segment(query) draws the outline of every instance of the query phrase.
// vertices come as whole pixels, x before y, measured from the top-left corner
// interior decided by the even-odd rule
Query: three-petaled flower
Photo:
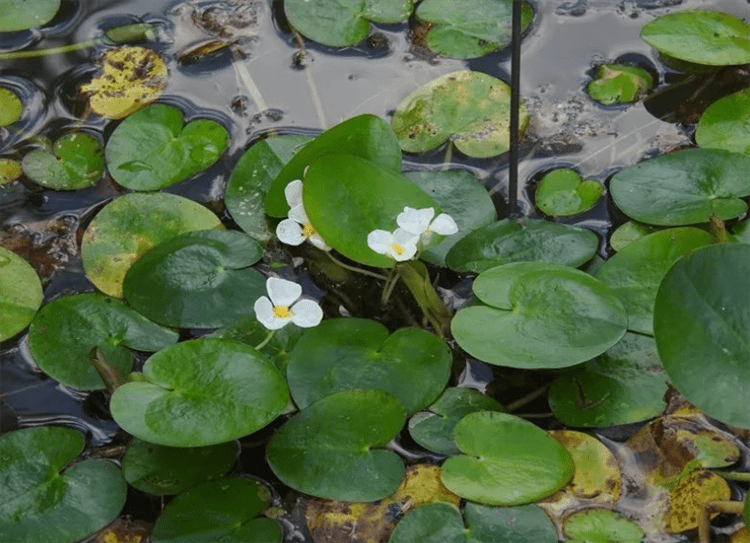
[[[309,220],[302,203],[302,180],[294,180],[285,187],[285,196],[290,209],[288,213],[288,218],[281,221],[278,225],[276,230],[276,234],[279,240],[286,244],[297,246],[308,240],[314,245],[320,249],[326,251],[332,250],[317,232],[315,228]]]
[[[414,257],[417,251],[417,242],[420,237],[400,228],[393,233],[383,230],[374,230],[369,233],[367,239],[368,246],[375,252],[386,255],[398,261],[404,261],[409,260]]]
[[[306,299],[299,299],[303,291],[299,284],[279,278],[267,278],[266,286],[269,297],[263,296],[255,302],[254,308],[258,321],[270,330],[278,330],[290,322],[305,328],[317,326],[321,322],[323,315],[322,309],[316,302]]]
[[[403,211],[397,217],[397,223],[400,228],[415,235],[429,237],[432,232],[441,235],[450,235],[458,232],[458,228],[453,218],[446,213],[442,213],[433,220],[436,211],[432,208],[417,209],[406,206]]]

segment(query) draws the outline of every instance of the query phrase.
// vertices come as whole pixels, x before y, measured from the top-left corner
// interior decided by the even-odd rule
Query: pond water
[[[160,26],[159,41],[149,45],[169,59],[169,84],[160,101],[181,107],[188,118],[207,117],[221,122],[230,132],[229,150],[214,166],[190,179],[164,190],[206,204],[230,226],[234,223],[222,203],[225,181],[249,143],[272,132],[311,135],[357,114],[370,113],[389,119],[398,104],[417,87],[447,73],[470,68],[510,81],[510,55],[508,49],[469,61],[441,58],[413,43],[412,23],[375,26],[372,37],[356,47],[330,48],[304,40],[304,52],[284,19],[282,1],[63,0],[61,13],[43,30],[13,35],[13,40],[38,40],[35,48],[54,47],[94,39],[101,29],[138,20]],[[679,76],[663,67],[656,54],[638,35],[644,24],[671,9],[710,8],[748,18],[750,3],[746,0],[572,0],[534,2],[535,16],[522,44],[521,93],[532,119],[521,143],[519,206],[523,215],[540,218],[533,204],[534,185],[543,172],[560,167],[576,168],[583,177],[604,181],[624,167],[692,143],[694,124],[673,121],[677,104],[669,101],[605,107],[593,103],[583,91],[598,62],[620,60],[637,63],[659,76],[658,90]],[[92,187],[72,192],[48,190],[27,180],[0,186],[0,243],[28,259],[43,279],[45,302],[66,294],[95,290],[83,272],[79,248],[83,231],[104,203],[127,191],[106,177]],[[105,393],[85,393],[59,384],[37,369],[29,352],[25,333],[0,344],[0,430],[57,424],[79,429],[86,434],[89,449],[121,444],[126,437],[109,415]],[[0,128],[0,155],[18,159],[30,145],[25,139],[34,135],[53,136],[76,124],[87,106],[75,90],[97,72],[96,58],[105,48],[100,45],[74,52],[13,61],[0,61],[0,84],[16,90],[29,106],[16,131]],[[454,152],[453,165],[475,173],[492,195],[501,219],[507,212],[508,158],[472,159]],[[502,384],[494,382],[493,370],[478,361],[459,360],[453,380],[495,393],[500,391],[521,396],[538,385],[520,371]],[[610,255],[607,240],[614,227],[625,220],[604,197],[593,209],[560,222],[582,226],[599,234],[601,257]],[[244,60],[234,58],[228,49],[192,62],[178,62],[179,53],[219,35],[206,14],[217,7],[215,20],[244,53]],[[467,278],[454,274],[441,278],[441,293],[458,305],[469,295]],[[159,501],[134,494],[125,510],[136,518],[154,521]],[[408,170],[443,164],[445,148],[404,160]],[[254,468],[264,462],[250,446],[241,459],[247,472],[274,481],[268,468]],[[117,124],[92,115],[85,120],[87,128],[107,138]],[[265,106],[262,112],[234,64],[241,63],[253,78]],[[431,458],[407,440],[395,445],[408,460]],[[286,523],[286,541],[310,541],[299,524]],[[713,89],[714,99],[748,84],[730,79],[723,88]],[[0,52],[14,49],[18,43],[0,35]],[[543,416],[547,403],[538,401],[524,408]],[[314,286],[304,271],[297,270],[307,281],[306,291],[327,292]],[[653,535],[649,541],[682,541],[681,537]],[[633,431],[629,428],[610,436],[617,440]],[[540,425],[555,425],[542,417]]]

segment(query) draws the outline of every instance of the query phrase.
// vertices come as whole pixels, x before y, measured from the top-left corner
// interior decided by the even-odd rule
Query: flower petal
[[[273,311],[273,306],[271,301],[267,296],[263,296],[257,300],[254,305],[254,310],[258,321],[269,330],[276,330],[284,326],[289,319],[283,320],[276,317]]]
[[[311,243],[316,247],[324,251],[329,251],[333,248],[327,244],[319,234],[315,233],[308,238]]]
[[[443,235],[451,235],[457,233],[458,229],[457,225],[452,217],[446,213],[442,213],[430,224],[429,229],[438,234]]]
[[[302,204],[300,204],[291,208],[288,213],[288,217],[298,223],[303,225],[310,222]]]
[[[287,184],[284,190],[285,195],[288,205],[292,208],[302,204],[302,180],[294,180]]]
[[[403,212],[397,216],[397,223],[399,227],[414,234],[418,234],[420,235],[428,229],[431,220],[435,213],[433,208],[416,209],[406,206]]]
[[[367,241],[369,247],[374,251],[381,254],[387,254],[390,249],[390,246],[393,241],[393,236],[390,232],[383,230],[373,230],[368,234]]]
[[[301,296],[302,290],[301,286],[294,282],[272,277],[267,279],[266,285],[270,299],[274,306],[290,306]]]
[[[305,328],[317,326],[321,321],[323,317],[323,312],[321,308],[316,302],[307,299],[303,299],[294,304],[291,308],[292,316],[291,318],[292,322],[298,326]]]
[[[301,224],[292,219],[284,219],[277,225],[276,234],[279,240],[283,243],[290,245],[297,246],[304,242],[305,238]]]

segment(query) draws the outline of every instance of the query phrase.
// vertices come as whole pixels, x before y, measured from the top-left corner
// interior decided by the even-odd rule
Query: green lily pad
[[[268,242],[273,236],[266,219],[264,201],[268,188],[286,164],[311,138],[299,135],[284,135],[270,138],[255,143],[241,156],[228,179],[224,195],[224,204],[238,226],[252,237],[262,242]]]
[[[122,286],[126,273],[134,261],[160,242],[188,231],[224,228],[217,216],[205,207],[189,199],[166,193],[151,194],[127,194],[119,197],[109,203],[97,214],[84,233],[81,245],[82,262],[87,276],[98,289],[113,297],[123,298]]]
[[[417,507],[400,520],[390,538],[389,543],[557,543],[558,539],[554,526],[542,509],[533,505],[501,508],[489,507],[468,502],[464,507],[463,518],[460,511],[454,506],[446,503],[435,503]]]
[[[569,543],[610,543],[614,541],[621,543],[640,543],[646,534],[639,526],[623,515],[614,511],[605,509],[588,509],[573,513],[564,520],[563,529]]]
[[[159,495],[168,495],[177,494],[197,484],[226,474],[235,462],[237,455],[237,447],[235,443],[229,442],[207,447],[191,448],[178,448],[159,445],[134,438],[128,445],[121,462],[123,476],[130,485],[144,492]]]
[[[294,180],[303,179],[306,168],[314,161],[324,155],[332,153],[353,155],[371,161],[381,168],[396,174],[401,173],[402,156],[398,142],[389,125],[382,118],[369,114],[365,114],[348,119],[329,129],[304,146],[284,167],[269,186],[265,202],[266,212],[269,216],[281,218],[286,217],[290,208],[286,200],[284,190],[287,184]]]
[[[321,498],[355,502],[373,501],[390,495],[397,489],[404,475],[404,464],[396,453],[378,448],[384,445],[396,436],[403,426],[405,419],[404,407],[397,399],[385,391],[370,390],[348,390],[325,397],[293,416],[272,437],[266,449],[267,460],[274,473],[287,485],[299,491]]]
[[[653,77],[647,70],[635,66],[620,64],[605,64],[598,66],[596,78],[589,83],[586,90],[592,99],[606,105],[631,103],[639,99],[649,91],[654,85]]]
[[[158,33],[158,26],[154,24],[138,23],[132,23],[115,26],[104,31],[106,39],[115,44],[134,43],[145,41],[156,41]]]
[[[445,342],[425,330],[410,328],[401,328],[390,335],[386,327],[375,321],[356,318],[329,319],[304,334],[292,351],[287,369],[287,378],[292,396],[298,407],[302,409],[323,398],[339,391],[353,389],[377,389],[387,391],[400,400],[410,415],[430,405],[444,389],[450,376],[452,356]]]
[[[16,180],[21,176],[22,172],[21,164],[13,159],[0,158],[0,185],[6,184]]]
[[[43,296],[42,284],[35,270],[20,256],[4,247],[0,247],[0,342],[14,336],[27,327],[42,304]]]
[[[42,26],[54,18],[60,7],[60,0],[0,0],[0,32],[10,32],[19,31]]]
[[[554,416],[567,425],[577,427],[598,428],[638,422],[655,417],[662,413],[666,406],[664,395],[667,390],[667,377],[658,356],[654,338],[628,332],[616,344],[601,355],[560,375],[551,383],[548,401]]]
[[[220,339],[196,339],[175,344],[151,356],[143,366],[143,379],[121,385],[112,395],[110,407],[113,418],[127,432],[146,441],[174,447],[199,447],[230,441],[257,431],[273,421],[286,407],[288,400],[288,390],[282,376],[268,359],[253,348],[235,341]]]
[[[427,193],[401,175],[381,168],[372,162],[353,155],[330,154],[320,158],[311,165],[304,178],[303,185],[303,200],[306,212],[316,230],[328,244],[345,256],[362,264],[380,267],[392,267],[396,260],[372,250],[368,245],[368,234],[377,229],[393,231],[397,228],[396,217],[408,206],[417,209],[434,208],[436,216],[441,211],[438,205]]]
[[[132,190],[151,191],[170,186],[208,168],[224,153],[228,143],[227,130],[217,122],[207,119],[195,119],[183,126],[183,113],[177,108],[163,104],[153,104],[132,114],[116,128],[110,137],[105,150],[108,170],[117,183]]]
[[[102,175],[104,168],[103,148],[100,142],[92,136],[79,132],[72,132],[57,139],[51,149],[36,149],[25,155],[22,162],[24,174],[33,181],[43,186],[59,190],[74,190],[84,188],[95,184]]]
[[[548,173],[540,180],[535,193],[535,204],[544,213],[551,216],[566,216],[578,214],[591,208],[597,203],[603,192],[602,184],[594,180],[583,180],[576,171],[567,169],[557,169]]]
[[[57,298],[42,308],[32,322],[29,332],[29,348],[34,359],[41,369],[53,378],[66,385],[85,390],[101,389],[106,386],[89,360],[91,350],[103,344],[116,351],[128,348],[142,351],[153,352],[172,344],[179,338],[177,334],[150,321],[118,300],[92,293],[86,293]],[[130,355],[121,357],[113,357],[112,361],[121,374],[126,375],[131,371],[132,359]]]
[[[746,176],[750,168],[750,156],[717,149],[687,149],[641,162],[634,166],[622,170],[613,177],[610,184],[610,192],[615,203],[626,215],[638,221],[658,225],[681,225],[707,222],[713,214],[723,220],[737,217],[746,211],[748,205],[739,198],[750,195],[750,177]]]
[[[575,468],[569,453],[558,441],[547,432],[527,421],[509,414],[493,412],[477,412],[466,416],[455,426],[454,437],[459,449],[465,454],[448,458],[442,466],[442,482],[449,490],[469,500],[490,505],[512,506],[530,503],[552,494],[564,486],[572,478]]]
[[[435,199],[442,210],[453,218],[458,228],[458,232],[452,235],[447,236],[436,246],[427,248],[421,253],[420,258],[433,264],[444,266],[447,253],[458,241],[472,231],[496,220],[496,211],[493,203],[487,191],[474,175],[469,172],[461,170],[440,170],[438,171],[418,171],[405,173],[405,177],[419,186],[426,192]]]
[[[574,267],[582,265],[594,256],[598,247],[598,239],[596,233],[583,228],[540,220],[528,219],[521,221],[509,219],[504,219],[479,228],[456,243],[446,256],[446,263],[451,269],[461,272],[482,272],[502,264],[520,261],[539,261],[552,262]]]
[[[730,14],[706,10],[685,10],[663,15],[648,23],[641,30],[641,38],[658,51],[681,60],[699,64],[718,66],[745,64],[750,62],[750,25],[739,18]]]
[[[505,152],[509,149],[510,87],[504,82],[481,72],[465,70],[446,74],[420,87],[400,103],[392,119],[392,126],[401,147],[405,152],[420,153],[437,148],[449,138],[456,148],[468,156],[481,158],[495,156]],[[519,109],[519,134],[523,133],[530,117],[523,102]]]
[[[717,148],[738,153],[750,154],[750,88],[747,88],[718,100],[709,106],[704,112],[697,125],[695,135],[696,141],[701,148]]]
[[[262,257],[263,249],[259,243],[240,231],[205,230],[185,233],[161,242],[136,261],[127,272],[123,285],[123,293],[128,303],[143,315],[160,324],[176,327],[214,328],[228,324],[248,315],[255,301],[266,293],[265,277],[250,267]]]
[[[705,231],[695,228],[684,227],[662,230],[633,241],[604,263],[596,273],[595,277],[609,286],[621,300],[628,314],[628,328],[633,331],[653,335],[653,307],[657,289],[664,276],[678,258],[700,247],[713,243],[713,237]]]
[[[23,111],[23,105],[19,97],[11,90],[0,86],[0,127],[11,125],[21,118]],[[1,26],[4,17],[0,17],[0,24]],[[2,7],[3,0],[0,0],[0,7]]]
[[[87,460],[63,469],[82,452],[85,442],[83,434],[67,428],[50,426],[23,429],[0,436],[0,456],[3,460],[0,473],[0,540],[15,543],[74,543],[96,532],[111,522],[120,512],[125,502],[127,487],[118,468],[108,460]]]
[[[437,400],[424,411],[415,414],[409,421],[409,433],[418,444],[431,451],[448,455],[459,454],[460,452],[453,439],[453,431],[459,420],[470,413],[481,411],[504,411],[503,406],[493,399],[475,390],[467,388],[447,388]]]
[[[750,316],[746,310],[750,301],[750,288],[746,280],[750,271],[750,246],[743,244],[720,244],[701,248],[677,261],[666,275],[658,290],[654,310],[654,333],[660,358],[675,388],[690,402],[709,415],[731,425],[750,428],[750,413],[745,402],[738,399],[750,397],[750,366],[746,363],[750,356]]]
[[[280,543],[282,538],[281,528],[276,521],[265,517],[257,518],[260,513],[269,507],[271,500],[270,491],[253,479],[237,477],[226,477],[198,485],[180,494],[167,504],[154,526],[151,538],[152,543],[207,543],[219,541],[251,543]]]
[[[308,39],[333,47],[340,47],[358,44],[366,38],[370,29],[370,21],[378,23],[397,23],[408,19],[413,10],[413,0],[285,0],[284,11],[291,25]]]
[[[658,228],[629,220],[616,228],[610,237],[609,244],[614,251],[619,251],[631,242],[644,237],[654,232],[658,231]]]
[[[451,324],[454,338],[465,351],[479,359],[492,364],[520,368],[558,368],[570,366],[586,361],[604,352],[621,338],[626,330],[627,314],[615,293],[603,283],[583,272],[557,264],[538,262],[516,262],[493,268],[480,274],[473,283],[473,291],[483,303],[458,310]]]

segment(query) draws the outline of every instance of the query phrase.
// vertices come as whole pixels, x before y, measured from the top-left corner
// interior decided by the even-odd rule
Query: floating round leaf
[[[291,353],[287,373],[290,390],[295,403],[302,409],[328,395],[347,389],[380,389],[393,394],[406,408],[407,414],[412,414],[434,402],[449,380],[452,359],[450,351],[444,341],[427,331],[413,328],[402,328],[390,335],[386,327],[374,321],[356,318],[329,319],[304,334]]]
[[[451,0],[426,0],[421,2],[417,10],[417,17],[432,24],[426,38],[428,48],[446,56],[463,59],[479,57],[505,47],[510,43],[511,31],[512,0],[480,0],[473,2],[470,7]],[[533,16],[533,9],[529,3],[522,2],[521,23],[522,30],[527,28]]]
[[[375,2],[362,0],[285,0],[284,11],[292,26],[302,34],[308,38],[328,46],[339,46],[356,45],[366,38],[370,29],[370,21],[381,23],[396,23],[406,20],[413,10],[413,0],[379,0]]]
[[[229,541],[247,543],[280,543],[282,539],[281,527],[276,521],[265,517],[257,518],[260,513],[270,506],[271,500],[270,491],[253,479],[237,477],[226,477],[195,486],[180,494],[167,504],[154,526],[151,538],[152,543],[195,543],[217,541]]]
[[[178,448],[159,445],[134,438],[129,442],[121,463],[124,478],[132,486],[144,492],[159,495],[167,495],[176,494],[197,484],[226,474],[236,461],[237,447],[235,443],[229,442],[207,447],[193,448]]]
[[[98,294],[88,293],[67,296],[55,299],[41,309],[32,322],[29,332],[29,349],[39,367],[56,380],[66,385],[81,389],[104,389],[104,382],[88,359],[93,348],[105,344],[116,351],[128,348],[151,352],[161,349],[175,342],[178,337],[176,333],[155,324],[121,302]],[[121,374],[126,375],[131,371],[132,361],[130,355],[113,357],[112,361]]]
[[[305,143],[310,141],[310,137],[298,135],[283,135],[278,137],[269,138],[255,143],[241,156],[228,179],[224,195],[224,203],[235,222],[250,236],[264,243],[274,237],[269,229],[265,215],[264,200],[268,189],[283,167]]]
[[[31,2],[24,0],[0,0],[0,32],[10,32],[19,31],[41,26],[53,19],[60,7],[60,0],[35,0]]]
[[[705,110],[696,127],[695,138],[699,146],[705,148],[717,148],[738,153],[750,154],[750,87],[722,98],[712,104]]]
[[[595,255],[598,245],[598,238],[594,232],[580,227],[534,219],[518,220],[505,219],[480,227],[456,243],[446,256],[446,263],[451,269],[461,272],[482,272],[502,264],[519,261],[538,261],[553,262],[574,267],[582,265]]]
[[[628,103],[636,101],[654,86],[653,77],[647,70],[634,66],[619,64],[601,64],[598,68],[596,78],[589,83],[586,90],[591,98],[605,105]]]
[[[113,418],[126,431],[145,441],[175,447],[198,447],[230,441],[254,432],[270,423],[285,409],[288,401],[288,391],[282,376],[269,360],[254,348],[231,340],[215,339],[197,339],[175,344],[149,357],[143,369],[143,379],[120,386],[112,395],[110,407]]]
[[[249,267],[260,259],[264,250],[259,243],[241,232],[233,231],[205,230],[185,233],[161,242],[136,261],[127,272],[123,285],[123,293],[129,304],[143,315],[161,324],[177,327],[212,328],[229,324],[248,315],[255,301],[266,293],[265,278],[257,271]]]
[[[709,415],[731,425],[750,428],[750,413],[745,402],[738,399],[750,397],[750,366],[746,363],[750,356],[750,316],[746,308],[750,305],[750,287],[746,279],[750,273],[750,246],[743,244],[723,244],[703,247],[677,261],[664,278],[657,293],[654,311],[654,333],[660,358],[674,386],[686,399]]]
[[[133,114],[120,124],[111,135],[106,147],[107,166],[111,175],[120,185],[135,190],[157,190],[177,183],[207,168],[217,161],[227,147],[228,137],[226,129],[217,122],[207,119],[195,119],[183,126],[183,113],[177,108],[162,104],[155,104]]]
[[[224,229],[216,214],[192,200],[168,193],[151,194],[125,194],[108,203],[96,216],[84,233],[81,248],[82,261],[87,276],[96,287],[110,296],[122,297],[122,283],[128,269],[140,256],[159,243],[184,232],[207,229]]]
[[[459,310],[450,325],[455,339],[464,350],[483,361],[498,365],[521,368],[558,368],[578,364],[599,355],[617,342],[626,331],[627,315],[619,299],[607,286],[584,272],[557,264],[538,262],[516,262],[493,268],[479,275],[473,285],[474,292],[480,300],[489,305],[476,305]]]
[[[22,172],[21,164],[14,160],[4,158],[0,158],[0,185],[6,184],[16,180],[21,176]]]
[[[653,335],[653,305],[657,290],[664,276],[678,258],[700,247],[713,243],[713,237],[705,231],[695,228],[682,227],[663,230],[633,241],[604,263],[594,276],[609,286],[621,300],[628,314],[628,328],[633,331]]]
[[[506,152],[509,148],[510,87],[502,81],[484,73],[466,70],[446,74],[417,89],[398,106],[392,120],[392,126],[401,147],[405,152],[418,153],[434,149],[450,138],[455,147],[468,156],[481,158],[495,156]],[[521,104],[519,111],[520,118],[519,133],[523,133],[529,119],[525,105]]]
[[[614,251],[619,251],[628,244],[658,230],[658,228],[651,226],[642,224],[635,221],[629,220],[615,229],[610,237],[609,244]]]
[[[745,64],[750,62],[750,25],[739,18],[730,14],[706,10],[685,10],[672,13],[665,14],[646,24],[641,30],[642,39],[659,51],[678,59],[699,64],[718,66]]]
[[[356,502],[372,501],[386,497],[396,490],[404,476],[404,466],[399,456],[393,452],[376,448],[384,445],[396,436],[403,426],[405,418],[404,408],[398,400],[386,391],[371,390],[347,390],[324,398],[304,409],[287,421],[271,438],[266,451],[268,463],[282,482],[299,491],[322,498]]]
[[[600,509],[586,509],[588,510],[577,511],[565,519],[564,526],[564,531],[570,543],[609,543],[615,541],[619,543],[640,543],[646,533],[640,527],[623,515],[612,510]]]
[[[43,297],[42,284],[34,269],[22,258],[10,250],[0,247],[0,342],[12,337],[27,327],[41,305]]]
[[[570,455],[564,447],[548,433],[529,422],[509,414],[493,412],[478,412],[467,415],[455,426],[454,439],[463,455],[450,457],[442,466],[442,481],[448,489],[469,500],[490,505],[512,506],[533,502],[552,494],[564,486],[572,478],[575,468]]]
[[[11,90],[0,86],[0,127],[6,126],[14,123],[20,119],[23,111],[23,105],[19,97]],[[0,7],[2,7],[3,0],[0,0]],[[2,19],[0,16],[0,26],[2,23]]]
[[[468,502],[464,508],[463,519],[460,511],[454,506],[443,503],[423,505],[409,513],[400,521],[388,543],[557,543],[558,539],[554,526],[543,510],[533,505],[501,508],[489,507]]]
[[[125,502],[127,487],[118,468],[111,462],[104,460],[87,460],[61,471],[64,467],[82,452],[85,442],[83,435],[72,429],[50,426],[23,429],[0,436],[0,480],[4,481],[0,488],[0,541],[19,543],[74,543],[100,530],[119,514]]]
[[[51,150],[43,149],[35,149],[23,157],[23,171],[25,175],[35,182],[43,186],[59,190],[74,190],[87,187],[96,183],[102,175],[104,168],[104,160],[102,144],[92,136],[79,132],[73,132],[63,136],[56,140]]]
[[[550,172],[543,177],[536,188],[535,197],[536,206],[544,213],[551,216],[565,216],[578,214],[593,207],[598,201],[602,194],[603,188],[601,184],[594,180],[582,180],[581,176],[573,170],[565,169],[557,169]]]
[[[99,60],[104,74],[94,79],[89,83],[81,86],[81,92],[90,94],[89,102],[92,110],[98,114],[111,119],[121,119],[131,114],[157,99],[166,87],[168,72],[165,61],[156,51],[142,47],[124,47],[107,50]]]
[[[610,184],[610,192],[615,203],[626,215],[638,221],[658,225],[681,225],[707,222],[713,214],[723,220],[737,217],[746,211],[748,205],[740,198],[750,195],[750,177],[746,176],[750,168],[750,156],[717,149],[686,149],[641,162],[634,166],[622,170],[613,177]]]

